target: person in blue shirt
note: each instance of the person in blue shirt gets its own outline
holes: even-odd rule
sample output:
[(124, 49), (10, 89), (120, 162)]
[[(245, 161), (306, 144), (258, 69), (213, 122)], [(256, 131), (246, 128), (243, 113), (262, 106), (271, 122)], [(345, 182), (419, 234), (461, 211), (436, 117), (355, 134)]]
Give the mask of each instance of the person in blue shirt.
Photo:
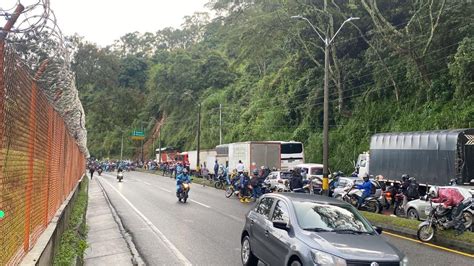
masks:
[(181, 163), (178, 163), (176, 167), (176, 176), (181, 175), (183, 171), (184, 168)]
[(367, 174), (363, 176), (363, 184), (359, 185), (356, 185), (356, 188), (359, 189), (363, 189), (363, 193), (361, 197), (359, 197), (358, 201), (357, 208), (361, 208), (360, 207), (366, 198), (370, 196), (372, 188), (372, 184), (369, 179), (369, 175)]
[(181, 184), (186, 183), (191, 183), (191, 181), (190, 177), (186, 168), (183, 168), (181, 174), (177, 176), (176, 181), (176, 191), (177, 197), (181, 189)]

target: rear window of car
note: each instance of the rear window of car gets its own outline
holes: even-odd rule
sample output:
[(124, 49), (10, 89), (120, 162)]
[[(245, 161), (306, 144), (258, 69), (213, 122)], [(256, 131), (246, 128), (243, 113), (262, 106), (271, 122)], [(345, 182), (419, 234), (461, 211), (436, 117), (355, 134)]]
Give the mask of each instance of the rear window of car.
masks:
[(269, 217), (272, 205), (273, 205), (274, 199), (270, 197), (264, 197), (266, 198), (262, 198), (255, 210), (258, 213), (264, 216), (268, 219), (271, 218)]
[(286, 172), (282, 172), (281, 174), (281, 178), (284, 179), (290, 179), (292, 175), (290, 174), (292, 173)]

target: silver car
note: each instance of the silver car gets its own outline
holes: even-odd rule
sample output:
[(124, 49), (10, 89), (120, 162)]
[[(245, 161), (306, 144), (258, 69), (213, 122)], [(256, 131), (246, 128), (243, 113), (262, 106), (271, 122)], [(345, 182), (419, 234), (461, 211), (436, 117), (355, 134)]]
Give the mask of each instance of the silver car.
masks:
[[(426, 220), (427, 216), (426, 212), (425, 211), (430, 205), (429, 201), (427, 201), (423, 199), (416, 199), (418, 200), (413, 200), (408, 202), (405, 207), (404, 209), (407, 216), (407, 218), (411, 219), (420, 220)], [(471, 195), (474, 195), (474, 191), (472, 187), (467, 186), (465, 187), (455, 187), (462, 190), (465, 190), (464, 194), (471, 193)], [(434, 208), (435, 207), (440, 204), (436, 203), (433, 203)], [(446, 187), (451, 187), (449, 186), (443, 186)]]
[(379, 265), (406, 265), (408, 261), (402, 253), (380, 236), (381, 230), (374, 227), (351, 205), (331, 198), (313, 195), (296, 193), (281, 193), (279, 194), (265, 194), (258, 201), (255, 207), (248, 212), (245, 225), (241, 235), (241, 257), (243, 265), (257, 265), (258, 261), (271, 265)]

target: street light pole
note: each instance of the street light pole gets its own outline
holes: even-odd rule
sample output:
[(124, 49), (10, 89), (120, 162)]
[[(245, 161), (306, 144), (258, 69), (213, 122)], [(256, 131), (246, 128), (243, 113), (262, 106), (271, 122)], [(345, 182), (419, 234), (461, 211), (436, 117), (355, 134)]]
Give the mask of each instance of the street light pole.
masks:
[(121, 133), (121, 145), (120, 158), (121, 163), (123, 159), (123, 130)]
[(219, 125), (219, 138), (220, 136), (219, 141), (220, 139), (219, 143), (221, 146), (222, 142), (222, 104), (219, 104), (219, 118), (220, 116)]
[(329, 119), (329, 90), (328, 86), (329, 66), (329, 48), (331, 44), (336, 36), (340, 31), (346, 22), (353, 20), (359, 19), (359, 17), (351, 17), (345, 20), (341, 25), (332, 38), (329, 38), (329, 31), (327, 31), (324, 39), (321, 35), (310, 21), (306, 18), (302, 16), (298, 15), (299, 16), (293, 16), (290, 18), (298, 19), (302, 19), (309, 23), (312, 28), (317, 34), (320, 39), (324, 42), (325, 46), (325, 57), (324, 80), (324, 92), (323, 115), (323, 185), (322, 183), (323, 194), (327, 196), (329, 192), (329, 179), (328, 181), (329, 173), (329, 159)]

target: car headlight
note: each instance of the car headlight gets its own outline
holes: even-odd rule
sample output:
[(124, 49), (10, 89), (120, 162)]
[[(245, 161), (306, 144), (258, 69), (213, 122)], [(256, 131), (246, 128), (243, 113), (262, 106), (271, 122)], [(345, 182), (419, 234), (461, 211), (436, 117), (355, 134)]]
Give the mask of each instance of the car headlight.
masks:
[(315, 250), (311, 252), (311, 253), (313, 261), (318, 265), (324, 266), (325, 265), (345, 266), (346, 266), (346, 261), (343, 259), (338, 257), (318, 250)]
[(408, 264), (408, 258), (409, 257), (405, 256), (400, 263), (400, 266), (407, 266)]

